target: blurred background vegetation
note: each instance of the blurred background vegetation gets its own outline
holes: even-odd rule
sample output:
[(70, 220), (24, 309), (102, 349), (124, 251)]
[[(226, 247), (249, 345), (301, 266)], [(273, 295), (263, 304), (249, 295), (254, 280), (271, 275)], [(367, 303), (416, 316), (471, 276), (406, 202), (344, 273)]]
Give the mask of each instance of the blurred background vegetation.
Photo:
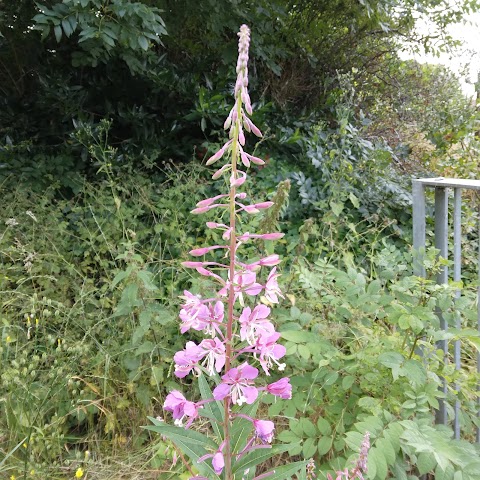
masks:
[[(369, 478), (412, 480), (429, 473), (439, 479), (479, 479), (476, 447), (449, 439), (450, 430), (434, 428), (432, 410), (437, 404), (439, 376), (461, 383), (462, 423), (467, 441), (474, 437), (476, 392), (474, 360), (478, 341), (474, 334), (477, 198), (465, 206), (465, 286), (460, 337), (465, 341), (464, 369), (458, 374), (435, 353), (434, 342), (438, 337), (435, 309), (439, 304), (455, 323), (454, 290), (437, 288), (431, 280), (419, 281), (411, 273), (411, 177), (436, 175), (472, 178), (478, 177), (479, 119), (477, 105), (463, 95), (458, 79), (446, 68), (399, 59), (404, 42), (435, 52), (455, 47), (455, 41), (441, 32), (478, 8), (477, 1), (401, 0), (144, 0), (138, 3), (126, 0), (0, 0), (0, 327), (0, 477), (64, 479), (82, 475), (92, 479), (188, 478), (169, 443), (141, 431), (147, 415), (162, 416), (161, 405), (168, 388), (189, 389), (190, 385), (172, 377), (172, 356), (184, 343), (177, 330), (177, 297), (185, 287), (201, 293), (210, 286), (179, 267), (191, 248), (216, 240), (200, 218), (188, 214), (197, 200), (216, 193), (204, 162), (224, 139), (223, 122), (231, 107), (239, 26), (244, 22), (253, 29), (249, 73), (255, 121), (265, 136), (252, 150), (267, 161), (267, 167), (250, 173), (249, 194), (275, 199), (277, 207), (260, 220), (251, 220), (248, 229), (278, 228), (287, 234), (275, 248), (284, 257), (282, 280), (289, 301), (275, 312), (289, 350), (288, 367), (296, 378), (293, 402), (263, 405), (277, 420), (281, 440), (292, 443), (290, 455), (313, 456), (322, 472), (345, 467), (367, 428), (373, 436)], [(437, 27), (436, 35), (420, 35), (413, 26), (421, 13)], [(432, 354), (423, 363), (414, 356), (417, 343)], [(432, 279), (439, 265), (432, 253), (426, 263)], [(273, 245), (249, 247), (251, 256), (272, 250)]]

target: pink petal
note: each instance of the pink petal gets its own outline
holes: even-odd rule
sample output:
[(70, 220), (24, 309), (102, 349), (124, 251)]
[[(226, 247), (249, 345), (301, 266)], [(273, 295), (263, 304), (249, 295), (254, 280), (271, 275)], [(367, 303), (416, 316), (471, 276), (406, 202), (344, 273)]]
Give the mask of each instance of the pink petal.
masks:
[(249, 155), (242, 151), (241, 154), (241, 160), (245, 167), (250, 167), (250, 164)]
[(250, 364), (244, 364), (241, 370), (241, 374), (243, 378), (250, 380), (251, 380), (255, 379), (258, 375), (258, 369), (249, 365)]
[(214, 163), (220, 159), (223, 155), (225, 152), (224, 148), (222, 148), (219, 150), (207, 160), (206, 165), (208, 166)]
[(221, 177), (225, 172), (226, 171), (231, 168), (231, 166), (230, 164), (226, 164), (218, 170), (212, 175), (212, 179), (216, 180), (217, 179)]
[(230, 393), (230, 388), (229, 384), (221, 383), (214, 389), (213, 393), (213, 397), (217, 400), (222, 400), (227, 397)]
[(273, 266), (278, 265), (281, 261), (279, 256), (275, 254), (269, 256), (259, 260), (259, 265), (266, 266)]
[(223, 454), (221, 452), (217, 452), (213, 457), (212, 462), (212, 466), (216, 474), (221, 474), (225, 465), (224, 460)]
[(228, 194), (221, 194), (223, 195), (219, 195), (199, 201), (196, 205), (198, 207), (203, 207), (211, 205), (217, 201), (218, 199), (223, 198), (228, 196)]
[(265, 161), (256, 156), (250, 155), (249, 158), (254, 164), (261, 165), (265, 165)]
[(182, 265), (183, 266), (187, 268), (193, 268), (202, 267), (204, 264), (204, 262), (203, 262), (186, 261), (181, 263)]
[(216, 246), (205, 247), (191, 250), (189, 253), (193, 256), (200, 256), (204, 255), (210, 251), (216, 249), (225, 248), (229, 248), (225, 246), (214, 245)]
[(243, 146), (245, 145), (245, 137), (243, 131), (243, 130), (240, 126), (238, 134), (238, 139), (239, 143)]
[(230, 185), (233, 186), (241, 186), (246, 180), (246, 173), (241, 171), (237, 171), (237, 174), (241, 175), (239, 176), (241, 177), (236, 178), (232, 175), (230, 178)]
[(267, 202), (263, 202), (255, 204), (254, 206), (259, 209), (265, 209), (269, 208), (274, 205), (274, 202), (268, 201)]
[(258, 396), (258, 391), (256, 387), (251, 386), (248, 387), (244, 387), (242, 390), (244, 396), (247, 404), (253, 404), (257, 398)]

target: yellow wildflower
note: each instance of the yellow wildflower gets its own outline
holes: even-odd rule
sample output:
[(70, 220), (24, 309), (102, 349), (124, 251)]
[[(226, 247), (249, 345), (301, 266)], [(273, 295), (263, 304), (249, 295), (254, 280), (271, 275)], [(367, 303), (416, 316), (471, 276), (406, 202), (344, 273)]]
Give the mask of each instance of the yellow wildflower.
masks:
[(80, 478), (83, 477), (84, 473), (83, 469), (80, 466), (76, 471), (75, 476), (76, 478)]

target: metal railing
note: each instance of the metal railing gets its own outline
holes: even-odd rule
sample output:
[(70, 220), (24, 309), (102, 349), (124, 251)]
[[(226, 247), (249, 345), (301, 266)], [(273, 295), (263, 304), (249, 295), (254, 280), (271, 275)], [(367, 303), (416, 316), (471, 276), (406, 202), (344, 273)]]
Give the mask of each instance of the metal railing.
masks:
[[(426, 199), (425, 192), (426, 188), (435, 188), (435, 212), (434, 216), (435, 226), (434, 232), (435, 238), (435, 246), (439, 251), (440, 256), (449, 259), (448, 239), (449, 231), (448, 215), (449, 197), (449, 190), (453, 188), (453, 282), (461, 282), (461, 264), (462, 244), (461, 221), (462, 190), (480, 190), (480, 180), (471, 180), (442, 178), (425, 178), (413, 180), (413, 248), (418, 254), (414, 261), (414, 273), (419, 276), (425, 277), (425, 270), (420, 252), (424, 251), (426, 240)], [(479, 227), (478, 266), (479, 283), (477, 289), (477, 328), (480, 333), (480, 225)], [(454, 434), (456, 439), (460, 439), (460, 402), (457, 398), (454, 407)], [(447, 424), (447, 407), (445, 401), (441, 399), (436, 415), (436, 423)], [(461, 370), (461, 340), (456, 340), (454, 344), (453, 356), (456, 370)], [(448, 267), (444, 266), (437, 275), (437, 283), (442, 284), (448, 283), (449, 274)], [(448, 340), (441, 340), (436, 345), (443, 351), (445, 360), (448, 353)], [(447, 330), (448, 326), (440, 309), (437, 309), (441, 329)], [(480, 353), (477, 353), (477, 373), (480, 373)], [(476, 441), (480, 443), (480, 427), (476, 428)], [(480, 418), (480, 397), (477, 397), (477, 414)], [(456, 317), (456, 327), (461, 328), (460, 315)], [(446, 397), (447, 391), (447, 385), (444, 379), (442, 389)], [(460, 298), (461, 292), (457, 289), (456, 298)], [(480, 382), (477, 386), (477, 390), (480, 394)], [(456, 390), (459, 391), (459, 386), (455, 385)]]

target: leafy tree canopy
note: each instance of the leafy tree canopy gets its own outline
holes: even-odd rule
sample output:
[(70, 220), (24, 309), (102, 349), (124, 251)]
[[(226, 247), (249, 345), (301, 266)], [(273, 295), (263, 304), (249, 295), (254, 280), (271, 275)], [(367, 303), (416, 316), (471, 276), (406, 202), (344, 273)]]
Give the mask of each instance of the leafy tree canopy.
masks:
[(203, 141), (213, 140), (225, 115), (227, 87), (234, 77), (232, 64), (236, 54), (236, 32), (240, 23), (249, 23), (254, 34), (251, 77), (256, 92), (261, 92), (259, 114), (267, 125), (313, 111), (320, 113), (339, 84), (335, 81), (337, 73), (355, 71), (359, 90), (371, 82), (372, 75), (385, 68), (385, 62), (396, 57), (398, 39), (406, 39), (441, 48), (453, 40), (446, 37), (418, 38), (414, 30), (415, 18), (426, 14), (443, 31), (446, 25), (456, 22), (478, 7), (478, 1), (466, 0), (452, 4), (446, 0), (307, 0), (300, 2), (281, 0), (204, 0), (197, 2), (186, 0), (46, 0), (42, 2), (0, 0), (0, 136), (3, 146), (0, 154), (4, 172), (18, 172), (35, 164), (37, 169), (44, 164), (54, 171), (60, 167), (85, 169), (90, 163), (85, 137), (94, 138), (96, 126), (103, 119), (112, 120), (109, 141), (119, 152), (113, 156), (124, 161), (131, 156), (148, 164), (158, 159), (189, 160), (195, 150), (201, 156)]

